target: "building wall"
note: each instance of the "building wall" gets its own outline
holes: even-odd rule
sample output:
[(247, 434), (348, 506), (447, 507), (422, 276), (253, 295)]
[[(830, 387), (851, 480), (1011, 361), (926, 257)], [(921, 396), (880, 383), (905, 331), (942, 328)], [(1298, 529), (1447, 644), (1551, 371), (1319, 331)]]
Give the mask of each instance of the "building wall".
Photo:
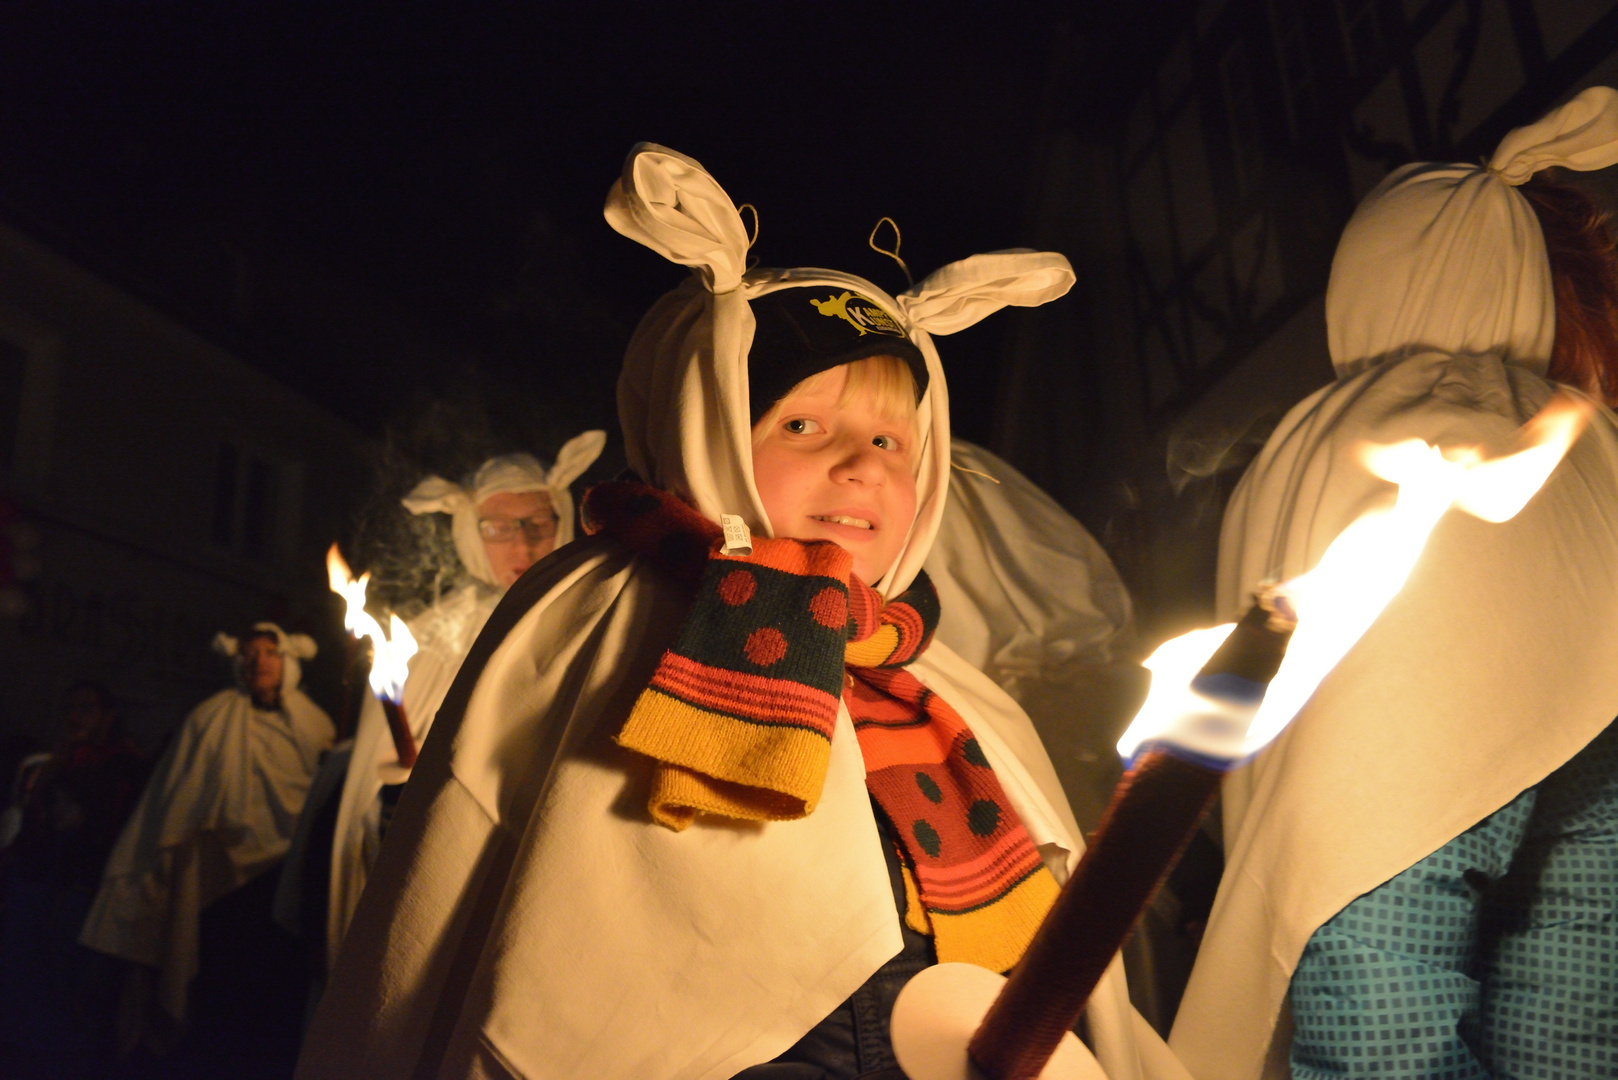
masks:
[[(1083, 124), (1086, 52), (1077, 46), (1057, 61), (1056, 96), (1031, 214), (1036, 242), (1069, 253), (1080, 276), (1075, 301), (1025, 316), (1006, 366), (995, 442), (1001, 450), (1064, 501), (1107, 543), (1134, 592), (1147, 643), (1211, 616), (1214, 555), (1223, 505), (1242, 467), (1287, 409), (1331, 378), (1321, 299), (1337, 237), (1357, 201), (1391, 169), (1413, 160), (1477, 160), (1489, 153), (1502, 135), (1590, 84), (1618, 84), (1618, 5), (1610, 0), (1204, 0), (1164, 29), (1158, 52), (1116, 123), (1099, 129)], [(1611, 190), (1613, 177), (1585, 178)]]
[(10, 226), (0, 224), (0, 482), (20, 517), (24, 547), (37, 538), (38, 572), (22, 584), (28, 606), (20, 615), (0, 620), (0, 734), (45, 739), (62, 689), (80, 677), (105, 680), (126, 703), (126, 718), (135, 736), (155, 746), (190, 706), (225, 683), (227, 669), (208, 649), (213, 633), (268, 616), (317, 635), (327, 655), (311, 665), (309, 684), (329, 697), (341, 639), (324, 581), (323, 551), (340, 530), (364, 481), (367, 444), (351, 427), (164, 315)]

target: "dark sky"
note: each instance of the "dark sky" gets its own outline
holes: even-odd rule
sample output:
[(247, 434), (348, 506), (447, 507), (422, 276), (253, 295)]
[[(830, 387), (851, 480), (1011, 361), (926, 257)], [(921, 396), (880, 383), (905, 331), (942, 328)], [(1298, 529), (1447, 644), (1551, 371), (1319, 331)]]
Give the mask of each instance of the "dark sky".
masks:
[[(683, 272), (607, 229), (601, 200), (634, 141), (657, 141), (699, 158), (737, 201), (756, 204), (763, 222), (756, 253), (764, 265), (827, 265), (864, 274), (893, 291), (905, 284), (894, 264), (864, 248), (869, 228), (885, 213), (904, 228), (904, 255), (918, 276), (960, 256), (1023, 243), (1023, 218), (1053, 45), (1084, 7), (1058, 3), (954, 4), (735, 3), (447, 5), (409, 15), (381, 3), (12, 2), (0, 14), (0, 213), (183, 316), (294, 386), (374, 432), (415, 398), (479, 379), (484, 392), (522, 396), (557, 423), (609, 420), (616, 363), (635, 318)], [(943, 344), (966, 433), (986, 437), (1003, 317)]]

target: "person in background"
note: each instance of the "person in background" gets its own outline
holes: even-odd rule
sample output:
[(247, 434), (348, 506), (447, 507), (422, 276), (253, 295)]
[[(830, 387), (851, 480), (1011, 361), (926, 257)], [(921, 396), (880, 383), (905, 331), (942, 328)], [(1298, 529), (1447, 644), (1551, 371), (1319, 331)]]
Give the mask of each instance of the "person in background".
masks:
[(299, 689), (301, 661), (315, 655), (313, 640), (260, 621), (238, 639), (221, 633), (214, 645), (234, 660), (238, 684), (209, 697), (186, 716), (111, 853), (79, 940), (88, 947), (138, 964), (145, 977), (133, 985), (152, 998), (128, 1004), (137, 1026), (120, 1037), (166, 1052), (184, 1030), (178, 1058), (198, 1075), (247, 1075), (286, 1069), (277, 1059), (295, 1051), (303, 988), (298, 961), (268, 917), (276, 876), (268, 873), (283, 857), (315, 770), (335, 731), (328, 715)]
[(1326, 295), (1327, 335), (1338, 379), (1290, 412), (1239, 485), (1226, 515), (1220, 553), (1220, 617), (1239, 616), (1258, 584), (1304, 573), (1349, 523), (1394, 494), (1361, 461), (1362, 447), (1418, 439), (1446, 448), (1478, 446), (1491, 456), (1514, 449), (1514, 432), (1558, 395), (1587, 396), (1590, 424), (1522, 512), (1501, 525), (1454, 513), (1440, 521), (1404, 588), (1268, 750), (1226, 780), (1228, 866), (1170, 1043), (1198, 1080), (1375, 1076), (1381, 1080), (1613, 1076), (1618, 1067), (1618, 683), (1618, 370), (1618, 253), (1602, 216), (1578, 190), (1538, 174), (1551, 165), (1585, 171), (1618, 164), (1618, 91), (1597, 86), (1503, 140), (1487, 165), (1419, 163), (1395, 171), (1365, 198), (1342, 234)]
[[(425, 742), (439, 707), (471, 645), (507, 589), (533, 565), (573, 540), (576, 518), (570, 485), (594, 463), (606, 443), (605, 431), (591, 429), (566, 442), (549, 469), (528, 453), (491, 457), (461, 486), (433, 475), (421, 481), (402, 501), (412, 514), (443, 513), (451, 515), (455, 550), (465, 572), (462, 582), (408, 623), (418, 646), (404, 690), (404, 707), (418, 748)], [(379, 700), (365, 696), (337, 810), (329, 870), (329, 895), (324, 928), (327, 967), (333, 962), (379, 849), (387, 815), (410, 771), (400, 766)]]
[(11, 803), (0, 819), (0, 879), (4, 900), (0, 910), (0, 1061), (6, 1076), (82, 1076), (110, 1052), (113, 994), (119, 972), (115, 962), (78, 944), (78, 934), (99, 885), (103, 866), (141, 791), (150, 763), (120, 728), (116, 702), (105, 685), (84, 680), (67, 689), (52, 750), (28, 757), (16, 771)]

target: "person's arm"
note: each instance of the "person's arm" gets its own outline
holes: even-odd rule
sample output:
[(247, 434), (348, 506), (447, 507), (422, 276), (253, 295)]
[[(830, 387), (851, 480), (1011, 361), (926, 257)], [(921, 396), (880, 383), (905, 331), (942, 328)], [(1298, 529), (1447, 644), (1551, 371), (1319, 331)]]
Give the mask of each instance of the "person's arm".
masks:
[(1291, 979), (1290, 1000), (1295, 1026), (1290, 1065), (1294, 1080), (1373, 1076), (1380, 1080), (1426, 1080), (1433, 1077), (1488, 1078), (1475, 1053), (1481, 986), (1474, 976), (1482, 893), (1506, 872), (1525, 834), (1536, 796), (1531, 789), (1418, 863), (1354, 901), (1316, 931), (1307, 944)]

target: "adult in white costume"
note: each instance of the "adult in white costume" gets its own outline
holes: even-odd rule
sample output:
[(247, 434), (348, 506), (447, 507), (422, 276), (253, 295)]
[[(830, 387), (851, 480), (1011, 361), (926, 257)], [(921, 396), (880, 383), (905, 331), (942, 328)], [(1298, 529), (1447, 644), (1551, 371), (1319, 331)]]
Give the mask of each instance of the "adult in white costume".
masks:
[(274, 867), (284, 855), (322, 752), (331, 745), (334, 732), (328, 715), (299, 689), (301, 661), (315, 655), (315, 642), (303, 634), (287, 634), (273, 623), (260, 622), (242, 641), (220, 634), (215, 647), (236, 659), (239, 685), (220, 691), (196, 707), (186, 718), (157, 767), (111, 855), (79, 941), (89, 947), (157, 970), (157, 1002), (176, 1024), (186, 1020), (188, 987), (199, 968), (199, 918), (206, 907)]
[[(689, 609), (689, 594), (605, 536), (578, 543), (517, 584), (490, 619), (440, 710), (439, 730), (420, 760), (391, 827), (405, 841), (386, 844), (307, 1040), (299, 1077), (724, 1078), (780, 1055), (901, 949), (900, 925), (848, 711), (841, 707), (819, 806), (805, 818), (761, 825), (700, 822), (679, 834), (650, 821), (643, 803), (648, 763), (612, 740)], [(857, 290), (897, 316), (925, 359), (930, 382), (918, 407), (917, 516), (902, 551), (876, 588), (895, 596), (920, 570), (943, 512), (949, 458), (947, 387), (929, 333), (957, 331), (1007, 304), (1036, 305), (1065, 292), (1073, 278), (1062, 256), (1029, 252), (987, 254), (950, 265), (896, 298), (853, 276), (825, 270), (745, 270), (747, 236), (732, 201), (694, 160), (643, 143), (609, 196), (606, 217), (615, 228), (697, 273), (650, 311), (632, 340), (618, 390), (629, 464), (650, 483), (679, 495), (713, 521), (731, 513), (766, 535), (770, 527), (753, 480), (747, 358), (755, 322), (748, 300), (798, 284)], [(1065, 875), (1081, 843), (1051, 766), (1027, 718), (996, 684), (937, 643), (908, 669), (947, 698), (970, 724), (1027, 829), (1057, 875)], [(1138, 1022), (1116, 965), (1091, 1012), (1101, 1058), (1114, 1078), (1143, 1076)]]
[[(1226, 782), (1228, 867), (1170, 1043), (1198, 1080), (1238, 1080), (1287, 1075), (1290, 1037), (1285, 1009), (1290, 980), (1312, 935), (1343, 908), (1468, 831), (1574, 757), (1618, 715), (1618, 490), (1618, 417), (1602, 409), (1540, 492), (1514, 520), (1497, 526), (1455, 513), (1440, 522), (1408, 584), (1270, 749)], [(1326, 294), (1329, 341), (1339, 379), (1292, 410), (1243, 479), (1227, 512), (1220, 548), (1220, 617), (1237, 616), (1258, 582), (1307, 571), (1348, 522), (1392, 496), (1357, 460), (1357, 446), (1415, 437), (1443, 445), (1475, 444), (1497, 451), (1558, 389), (1546, 376), (1556, 328), (1552, 281), (1541, 225), (1517, 186), (1546, 165), (1589, 170), (1618, 162), (1618, 93), (1597, 87), (1503, 140), (1487, 166), (1417, 164), (1396, 171), (1365, 199), (1344, 232)], [(1422, 1038), (1417, 1017), (1406, 1039)]]
[[(549, 470), (529, 454), (504, 455), (486, 461), (463, 487), (435, 476), (423, 480), (402, 501), (411, 514), (450, 513), (456, 552), (471, 579), (410, 621), (409, 628), (418, 645), (404, 689), (404, 706), (418, 747), (422, 745), (461, 662), (507, 588), (529, 567), (573, 539), (575, 516), (570, 486), (597, 458), (606, 442), (606, 432), (591, 429), (566, 442)], [(362, 706), (342, 792), (332, 850), (326, 942), (328, 969), (334, 960), (381, 844), (382, 787), (406, 782), (410, 771), (400, 766), (379, 700), (368, 694)]]

